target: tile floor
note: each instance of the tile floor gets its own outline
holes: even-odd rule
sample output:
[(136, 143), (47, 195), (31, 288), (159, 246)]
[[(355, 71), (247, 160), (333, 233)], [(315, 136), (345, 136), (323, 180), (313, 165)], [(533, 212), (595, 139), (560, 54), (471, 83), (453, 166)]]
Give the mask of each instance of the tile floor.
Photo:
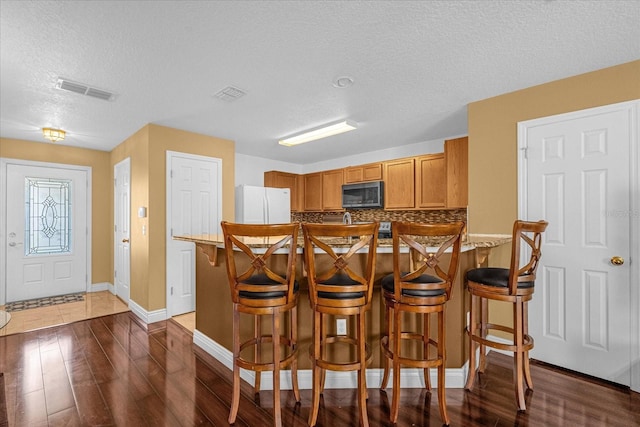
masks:
[[(0, 336), (2, 336), (70, 323), (76, 321), (129, 311), (128, 306), (121, 300), (110, 292), (106, 291), (94, 292), (85, 294), (85, 301), (59, 304), (50, 306), (10, 312), (11, 319), (4, 327), (0, 328)], [(177, 322), (192, 333), (195, 328), (195, 312), (173, 317)], [(4, 310), (4, 306), (0, 306), (0, 310)]]

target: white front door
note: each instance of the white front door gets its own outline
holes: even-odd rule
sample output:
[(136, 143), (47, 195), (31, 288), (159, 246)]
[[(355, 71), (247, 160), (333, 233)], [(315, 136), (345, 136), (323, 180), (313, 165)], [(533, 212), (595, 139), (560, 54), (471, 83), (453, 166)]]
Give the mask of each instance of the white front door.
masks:
[(543, 237), (542, 254), (536, 285), (536, 294), (530, 304), (529, 327), (536, 344), (530, 357), (621, 384), (630, 385), (631, 379), (631, 287), (632, 219), (630, 202), (633, 186), (630, 173), (633, 137), (632, 116), (628, 108), (603, 108), (584, 111), (520, 123), (521, 146), (527, 154), (520, 167), (526, 169), (525, 210), (520, 212), (529, 220), (546, 219), (549, 225)]
[(115, 179), (114, 186), (114, 246), (115, 250), (114, 257), (114, 271), (115, 291), (116, 295), (124, 301), (128, 303), (130, 296), (130, 194), (131, 189), (130, 184), (130, 159), (128, 158), (115, 165), (114, 170), (114, 175)]
[(6, 168), (6, 269), (6, 302), (17, 301), (86, 291), (89, 282), (87, 267), (87, 241), (88, 237), (87, 214), (88, 171), (62, 165), (52, 167), (7, 163)]
[(195, 247), (194, 243), (173, 240), (172, 235), (220, 234), (222, 182), (222, 161), (219, 159), (173, 152), (167, 152), (167, 170), (168, 174), (167, 193), (167, 224), (168, 228), (167, 239), (167, 315), (172, 316), (195, 311)]

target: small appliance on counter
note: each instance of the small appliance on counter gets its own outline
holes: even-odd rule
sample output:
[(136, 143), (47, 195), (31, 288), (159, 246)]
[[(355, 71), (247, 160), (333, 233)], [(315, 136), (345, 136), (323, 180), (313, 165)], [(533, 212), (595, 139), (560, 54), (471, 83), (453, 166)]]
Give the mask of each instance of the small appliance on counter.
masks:
[(387, 221), (382, 221), (381, 220), (378, 234), (378, 238), (392, 238), (391, 226), (391, 222)]

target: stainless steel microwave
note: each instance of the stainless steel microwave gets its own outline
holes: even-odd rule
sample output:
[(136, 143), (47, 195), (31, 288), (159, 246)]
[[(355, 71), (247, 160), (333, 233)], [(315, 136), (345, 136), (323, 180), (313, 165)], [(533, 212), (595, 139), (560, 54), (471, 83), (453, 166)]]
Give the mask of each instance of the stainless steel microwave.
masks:
[(373, 182), (367, 182), (352, 184), (346, 184), (342, 186), (342, 207), (345, 208), (357, 209), (370, 208), (384, 208), (384, 183), (381, 181), (375, 181)]

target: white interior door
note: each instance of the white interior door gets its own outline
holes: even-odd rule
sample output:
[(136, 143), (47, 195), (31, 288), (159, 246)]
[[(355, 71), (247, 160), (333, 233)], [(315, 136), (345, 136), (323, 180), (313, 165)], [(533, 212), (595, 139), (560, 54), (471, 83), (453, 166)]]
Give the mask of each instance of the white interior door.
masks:
[(87, 265), (88, 229), (87, 223), (88, 203), (88, 174), (87, 170), (67, 169), (63, 165), (52, 167), (7, 163), (6, 168), (6, 264), (6, 301), (10, 302), (86, 291), (89, 282)]
[(128, 158), (115, 165), (114, 170), (114, 175), (115, 179), (114, 186), (114, 246), (115, 250), (114, 257), (114, 271), (115, 291), (116, 295), (124, 301), (128, 303), (130, 296), (130, 206), (130, 159)]
[[(530, 304), (529, 329), (536, 343), (530, 357), (624, 385), (630, 385), (631, 377), (630, 349), (632, 344), (631, 326), (631, 240), (632, 220), (630, 166), (632, 162), (632, 116), (627, 108), (605, 108), (584, 111), (521, 123), (521, 137), (525, 139), (526, 199), (525, 217), (531, 220), (546, 219), (549, 225), (544, 235), (535, 296)], [(625, 262), (618, 266), (615, 256)]]
[(221, 177), (222, 165), (221, 159), (171, 152), (167, 152), (167, 170), (168, 174), (167, 193), (167, 284), (167, 312), (169, 317), (195, 310), (195, 247), (194, 243), (172, 240), (173, 235), (213, 234), (220, 233), (222, 181)]

